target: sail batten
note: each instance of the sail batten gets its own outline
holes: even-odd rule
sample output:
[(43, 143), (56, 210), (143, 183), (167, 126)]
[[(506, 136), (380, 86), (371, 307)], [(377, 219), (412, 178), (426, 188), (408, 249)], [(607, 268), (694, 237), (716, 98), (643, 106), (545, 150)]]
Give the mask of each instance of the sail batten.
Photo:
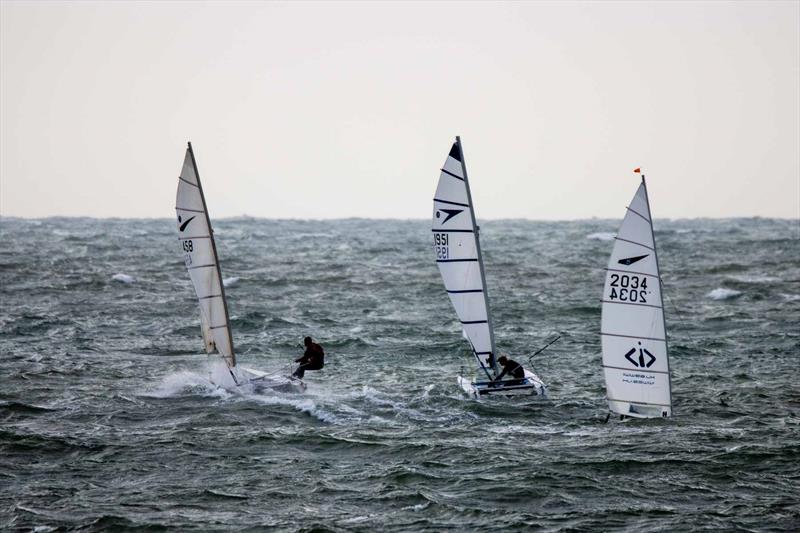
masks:
[(632, 212), (637, 215), (639, 216), (647, 222), (649, 223), (651, 222), (650, 219), (639, 213), (633, 209), (632, 208), (628, 207), (628, 211)]
[(609, 408), (612, 412), (635, 417), (666, 417), (672, 415), (672, 404), (666, 326), (664, 314), (661, 280), (646, 184), (644, 177), (628, 207), (614, 243), (614, 247), (608, 264), (602, 301), (601, 339), (603, 358), (602, 364), (605, 378)]
[(231, 330), (230, 321), (215, 241), (206, 203), (191, 144), (187, 148), (176, 195), (176, 209), (179, 237), (186, 267), (196, 294), (200, 310), (201, 330), (207, 353), (220, 355), (231, 369), (236, 363)]
[(631, 240), (618, 237), (615, 237), (615, 240), (621, 241), (640, 246), (648, 249), (653, 250), (653, 247), (645, 244), (634, 241)]

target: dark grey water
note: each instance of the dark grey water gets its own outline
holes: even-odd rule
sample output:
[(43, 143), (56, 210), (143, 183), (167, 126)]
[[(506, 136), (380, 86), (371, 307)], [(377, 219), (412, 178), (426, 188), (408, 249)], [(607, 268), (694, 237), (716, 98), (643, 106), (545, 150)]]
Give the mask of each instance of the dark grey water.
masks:
[[(235, 342), (242, 363), (265, 370), (277, 370), (299, 354), (301, 337), (310, 333), (326, 347), (329, 362), (321, 373), (309, 374), (307, 394), (229, 394), (210, 385), (201, 343), (196, 303), (180, 256), (173, 220), (3, 219), (0, 223), (0, 529), (121, 529), (361, 531), (568, 530), (574, 531), (797, 530), (800, 525), (800, 232), (799, 222), (763, 219), (655, 221), (666, 287), (676, 417), (670, 419), (603, 423), (606, 413), (599, 352), (600, 299), (603, 273), (618, 221), (555, 222), (501, 221), (482, 224), (487, 273), (500, 348), (523, 358), (556, 331), (565, 337), (539, 358), (536, 369), (549, 385), (549, 399), (473, 401), (460, 396), (454, 379), (461, 365), (469, 365), (468, 352), (433, 261), (427, 221), (344, 220), (329, 222), (223, 220), (215, 223), (224, 276), (241, 278), (228, 292)], [(118, 272), (135, 277), (134, 284), (112, 280)]]

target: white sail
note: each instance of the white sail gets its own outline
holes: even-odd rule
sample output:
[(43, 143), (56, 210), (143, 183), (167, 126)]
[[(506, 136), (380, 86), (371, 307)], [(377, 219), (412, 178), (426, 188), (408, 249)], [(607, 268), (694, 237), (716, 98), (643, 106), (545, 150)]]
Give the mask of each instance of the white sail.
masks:
[(229, 368), (233, 368), (236, 362), (234, 352), (229, 317), (215, 243), (206, 204), (191, 145), (189, 143), (177, 188), (176, 207), (180, 246), (183, 252), (186, 265), (199, 302), (202, 333), (207, 354), (218, 353), (226, 362)]
[(634, 417), (666, 417), (672, 414), (671, 388), (666, 331), (661, 290), (661, 281), (645, 180), (642, 175), (642, 182), (632, 200), (617, 235), (607, 270), (603, 295), (601, 328), (603, 361), (608, 403), (611, 412)]
[(448, 294), (461, 323), (464, 334), (470, 342), (474, 353), (479, 363), (486, 371), (496, 375), (495, 346), (478, 232), (464, 160), (459, 138), (457, 137), (442, 168), (433, 203), (432, 230), (437, 263)]

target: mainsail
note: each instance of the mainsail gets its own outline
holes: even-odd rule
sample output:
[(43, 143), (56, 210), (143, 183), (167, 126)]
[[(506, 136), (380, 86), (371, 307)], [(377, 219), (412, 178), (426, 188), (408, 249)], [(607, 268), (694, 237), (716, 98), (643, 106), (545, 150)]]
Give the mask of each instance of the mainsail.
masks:
[(176, 203), (176, 208), (180, 246), (185, 255), (185, 263), (199, 302), (202, 333), (207, 354), (218, 353), (226, 362), (230, 369), (236, 365), (230, 323), (224, 289), (213, 233), (192, 147), (189, 142), (178, 184)]
[(672, 404), (667, 342), (659, 268), (645, 179), (643, 174), (641, 183), (629, 206), (617, 235), (607, 270), (603, 296), (601, 326), (603, 363), (609, 409), (618, 414), (636, 417), (666, 417), (672, 414)]
[(448, 294), (462, 325), (463, 332), (471, 344), (473, 352), (482, 369), (491, 377), (496, 376), (495, 345), (478, 232), (460, 138), (456, 136), (456, 141), (453, 145), (442, 168), (433, 203), (432, 229), (437, 263)]

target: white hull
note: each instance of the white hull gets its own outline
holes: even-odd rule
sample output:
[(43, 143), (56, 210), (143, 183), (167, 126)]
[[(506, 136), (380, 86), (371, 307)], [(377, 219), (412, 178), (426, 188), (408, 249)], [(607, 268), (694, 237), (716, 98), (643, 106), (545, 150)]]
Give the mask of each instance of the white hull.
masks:
[(639, 404), (631, 402), (608, 400), (609, 410), (614, 413), (634, 418), (665, 418), (671, 416), (671, 406), (666, 406)]
[(280, 392), (292, 392), (301, 393), (305, 391), (307, 387), (303, 381), (295, 377), (270, 374), (253, 369), (237, 366), (235, 372), (240, 383), (240, 387), (247, 386), (253, 387), (255, 391), (268, 389)]
[(525, 369), (525, 378), (522, 380), (503, 380), (499, 382), (491, 382), (484, 380), (473, 380), (460, 376), (456, 377), (459, 385), (466, 394), (475, 397), (479, 397), (492, 395), (501, 396), (516, 396), (521, 395), (546, 396), (546, 386), (543, 382), (536, 374), (529, 370)]

